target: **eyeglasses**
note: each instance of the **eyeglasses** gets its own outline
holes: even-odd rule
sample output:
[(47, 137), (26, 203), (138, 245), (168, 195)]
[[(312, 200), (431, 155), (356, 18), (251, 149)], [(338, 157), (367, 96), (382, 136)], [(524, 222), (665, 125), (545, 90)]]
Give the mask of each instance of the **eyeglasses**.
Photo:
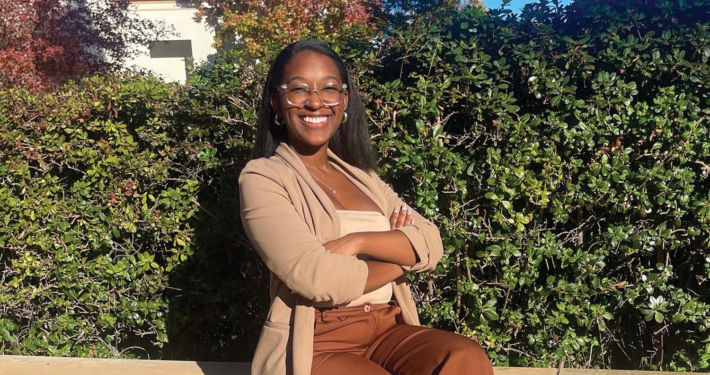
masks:
[(324, 86), (324, 87), (317, 89), (312, 88), (307, 84), (299, 83), (301, 84), (283, 84), (278, 87), (279, 90), (284, 90), (287, 102), (291, 105), (301, 108), (308, 104), (310, 102), (313, 92), (317, 93), (322, 103), (326, 106), (331, 107), (340, 104), (343, 100), (343, 95), (347, 88), (347, 84), (342, 84), (342, 89), (335, 85)]

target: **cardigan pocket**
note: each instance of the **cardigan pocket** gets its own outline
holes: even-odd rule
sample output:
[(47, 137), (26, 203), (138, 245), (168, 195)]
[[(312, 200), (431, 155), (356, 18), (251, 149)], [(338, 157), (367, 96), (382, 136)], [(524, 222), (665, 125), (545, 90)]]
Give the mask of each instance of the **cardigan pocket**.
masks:
[(291, 363), (287, 363), (291, 349), (289, 343), (290, 329), (289, 325), (266, 321), (263, 326), (254, 356), (252, 364), (252, 374), (283, 374), (292, 373)]

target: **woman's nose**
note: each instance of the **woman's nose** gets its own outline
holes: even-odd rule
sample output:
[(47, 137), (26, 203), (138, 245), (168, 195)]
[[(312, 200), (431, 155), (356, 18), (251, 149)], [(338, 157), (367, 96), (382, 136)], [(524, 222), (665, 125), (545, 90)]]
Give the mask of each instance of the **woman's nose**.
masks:
[(313, 109), (318, 109), (324, 106), (324, 104), (320, 98), (320, 94), (317, 90), (313, 90), (310, 94), (310, 97), (308, 102), (306, 106)]

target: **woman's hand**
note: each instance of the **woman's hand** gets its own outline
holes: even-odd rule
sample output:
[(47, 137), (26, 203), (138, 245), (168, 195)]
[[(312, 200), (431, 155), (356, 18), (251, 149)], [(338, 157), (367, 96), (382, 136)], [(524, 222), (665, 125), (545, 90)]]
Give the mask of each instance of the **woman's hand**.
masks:
[(360, 241), (358, 239), (357, 233), (351, 233), (334, 240), (328, 241), (323, 245), (329, 252), (338, 254), (355, 256), (359, 254), (360, 247)]
[(414, 219), (411, 208), (404, 205), (400, 206), (396, 207), (390, 217), (390, 222), (391, 230), (402, 227), (406, 225), (414, 224)]

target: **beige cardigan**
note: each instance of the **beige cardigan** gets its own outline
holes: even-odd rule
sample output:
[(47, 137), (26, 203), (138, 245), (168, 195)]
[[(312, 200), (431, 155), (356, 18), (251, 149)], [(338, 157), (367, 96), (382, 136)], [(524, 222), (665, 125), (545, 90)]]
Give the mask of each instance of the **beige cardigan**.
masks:
[[(250, 160), (239, 176), (242, 223), (251, 242), (271, 272), (270, 286), (271, 306), (260, 336), (252, 364), (252, 374), (259, 375), (282, 374), (309, 375), (311, 370), (314, 328), (314, 313), (313, 302), (329, 301), (336, 305), (345, 304), (360, 297), (363, 293), (368, 273), (367, 264), (356, 257), (329, 253), (322, 244), (340, 237), (340, 222), (335, 208), (330, 199), (311, 177), (298, 155), (285, 143), (281, 143), (272, 157)], [(443, 254), (443, 246), (437, 227), (414, 211), (415, 224), (397, 228), (408, 237), (417, 256), (417, 264), (406, 269), (413, 272), (432, 272)], [(394, 208), (403, 204), (395, 192), (373, 172), (369, 174), (345, 162), (328, 149), (330, 164), (340, 171), (356, 186), (377, 204), (383, 214), (388, 217)], [(392, 282), (394, 298), (402, 309), (401, 323), (419, 325), (417, 311), (405, 276)]]

